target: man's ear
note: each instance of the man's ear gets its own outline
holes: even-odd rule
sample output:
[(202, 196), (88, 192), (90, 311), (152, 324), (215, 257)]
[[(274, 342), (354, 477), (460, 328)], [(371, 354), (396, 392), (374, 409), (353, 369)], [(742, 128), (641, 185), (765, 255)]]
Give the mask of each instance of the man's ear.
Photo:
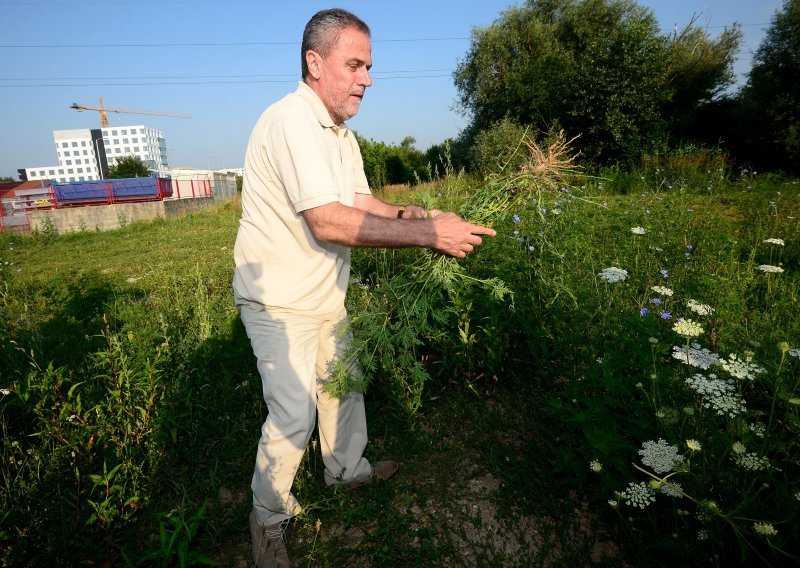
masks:
[(322, 59), (320, 55), (316, 52), (312, 50), (308, 50), (305, 55), (307, 67), (308, 67), (309, 73), (314, 79), (319, 80), (321, 73), (321, 69)]

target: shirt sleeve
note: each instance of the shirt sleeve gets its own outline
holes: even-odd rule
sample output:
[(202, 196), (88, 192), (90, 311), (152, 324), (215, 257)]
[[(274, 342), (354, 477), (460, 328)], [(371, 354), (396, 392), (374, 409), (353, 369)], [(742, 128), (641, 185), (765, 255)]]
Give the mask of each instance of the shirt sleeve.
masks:
[(354, 159), (354, 173), (353, 171), (355, 192), (363, 194), (371, 194), (371, 193), (364, 169), (363, 160), (358, 142), (356, 138), (351, 132), (349, 137), (351, 141), (352, 151)]
[(266, 141), (267, 151), (283, 184), (289, 200), (296, 213), (339, 200), (339, 193), (331, 167), (326, 158), (327, 152), (324, 146), (325, 142), (319, 124), (299, 113), (293, 113), (285, 116), (270, 130)]

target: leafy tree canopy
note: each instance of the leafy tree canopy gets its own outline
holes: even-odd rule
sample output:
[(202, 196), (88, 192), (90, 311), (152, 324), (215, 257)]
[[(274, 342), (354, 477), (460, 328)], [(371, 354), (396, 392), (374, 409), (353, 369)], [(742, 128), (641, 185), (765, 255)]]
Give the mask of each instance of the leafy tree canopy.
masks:
[(109, 167), (107, 177), (112, 179), (119, 178), (149, 177), (152, 173), (138, 156), (125, 156), (117, 160), (115, 164)]
[(710, 99), (731, 81), (730, 67), (740, 36), (737, 30), (727, 31), (713, 43), (703, 31), (690, 25), (684, 32), (671, 38), (661, 34), (653, 12), (631, 0), (528, 0), (523, 6), (508, 8), (490, 27), (474, 29), (471, 48), (454, 73), (460, 107), (473, 120), (467, 134), (472, 136), (504, 118), (545, 131), (563, 128), (570, 137), (580, 135), (576, 143), (584, 157), (595, 163), (636, 158), (641, 151), (660, 142), (671, 127), (670, 117), (681, 117), (701, 101)]
[(764, 150), (768, 165), (797, 170), (797, 161), (800, 157), (800, 0), (785, 0), (782, 10), (775, 15), (765, 36), (754, 57), (754, 63), (741, 96), (744, 109), (743, 116), (751, 122), (744, 127), (755, 134), (752, 144)]

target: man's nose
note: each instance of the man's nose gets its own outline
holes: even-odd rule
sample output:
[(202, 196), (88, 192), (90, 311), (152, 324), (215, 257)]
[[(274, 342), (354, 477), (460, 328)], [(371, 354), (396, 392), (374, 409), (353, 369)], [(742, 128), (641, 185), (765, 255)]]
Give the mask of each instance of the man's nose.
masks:
[(359, 78), (359, 84), (365, 87), (368, 87), (372, 85), (372, 80), (368, 69), (363, 68)]

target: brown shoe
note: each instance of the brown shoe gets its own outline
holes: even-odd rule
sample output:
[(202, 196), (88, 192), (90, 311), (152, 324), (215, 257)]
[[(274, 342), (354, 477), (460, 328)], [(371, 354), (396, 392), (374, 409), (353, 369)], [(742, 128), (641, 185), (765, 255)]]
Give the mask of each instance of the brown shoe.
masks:
[(372, 473), (367, 477), (361, 480), (345, 485), (346, 489), (353, 489), (361, 486), (373, 484), (379, 480), (388, 480), (394, 476), (400, 468), (398, 462), (386, 460), (388, 461), (379, 461), (374, 464)]
[(256, 568), (289, 568), (290, 564), (287, 551), (283, 537), (287, 521), (263, 527), (258, 521), (254, 510), (250, 515), (250, 528), (252, 543), (253, 560)]

